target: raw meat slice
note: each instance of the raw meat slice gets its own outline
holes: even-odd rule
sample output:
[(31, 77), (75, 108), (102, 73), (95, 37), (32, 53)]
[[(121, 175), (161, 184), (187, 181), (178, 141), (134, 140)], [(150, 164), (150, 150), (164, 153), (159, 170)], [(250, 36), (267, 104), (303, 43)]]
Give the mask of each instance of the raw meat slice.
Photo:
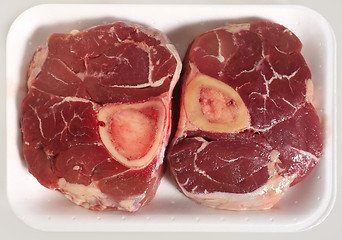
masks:
[(177, 53), (164, 34), (156, 30), (134, 24), (122, 22), (116, 22), (112, 24), (94, 27), (81, 32), (73, 31), (69, 34), (51, 34), (46, 45), (38, 48), (31, 61), (27, 76), (28, 93), (22, 103), (21, 122), (24, 156), (29, 170), (43, 186), (59, 191), (76, 204), (92, 210), (102, 210), (108, 208), (133, 212), (138, 210), (152, 200), (158, 188), (162, 175), (164, 152), (169, 139), (171, 128), (171, 96), (181, 70), (181, 62)]
[(304, 179), (316, 165), (322, 153), (323, 144), (319, 118), (312, 104), (313, 88), (310, 71), (301, 53), (302, 43), (290, 30), (276, 23), (263, 21), (247, 24), (235, 24), (214, 29), (195, 38), (189, 49), (185, 60), (186, 64), (182, 81), (182, 92), (180, 102), (180, 116), (177, 130), (168, 150), (167, 158), (170, 170), (180, 189), (185, 195), (205, 205), (216, 208), (231, 210), (248, 210), (269, 209), (279, 201), (287, 189)]

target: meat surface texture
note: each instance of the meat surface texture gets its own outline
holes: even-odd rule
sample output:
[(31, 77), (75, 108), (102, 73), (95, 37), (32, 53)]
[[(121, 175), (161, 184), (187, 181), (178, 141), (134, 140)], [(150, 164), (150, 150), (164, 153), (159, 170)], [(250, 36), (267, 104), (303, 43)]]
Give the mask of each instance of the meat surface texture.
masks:
[(68, 34), (52, 34), (45, 45), (38, 48), (33, 57), (28, 70), (27, 79), (28, 94), (22, 102), (21, 125), (23, 137), (23, 150), (28, 169), (43, 186), (60, 192), (73, 202), (91, 210), (103, 210), (107, 208), (133, 212), (138, 210), (153, 199), (162, 177), (164, 152), (169, 140), (171, 128), (171, 96), (181, 70), (181, 62), (175, 49), (164, 34), (154, 29), (135, 24), (123, 22), (116, 22), (112, 24), (94, 27), (80, 32), (75, 30)]
[(323, 144), (319, 118), (312, 104), (313, 94), (313, 87), (310, 70), (300, 52), (302, 47), (300, 40), (289, 30), (283, 26), (272, 22), (262, 21), (248, 24), (237, 24), (224, 26), (202, 34), (194, 39), (188, 50), (185, 62), (185, 70), (182, 79), (182, 90), (180, 102), (180, 116), (177, 130), (168, 150), (167, 158), (170, 170), (180, 189), (186, 196), (210, 207), (231, 210), (258, 210), (271, 208), (279, 201), (287, 189), (303, 180), (316, 165), (322, 153)]

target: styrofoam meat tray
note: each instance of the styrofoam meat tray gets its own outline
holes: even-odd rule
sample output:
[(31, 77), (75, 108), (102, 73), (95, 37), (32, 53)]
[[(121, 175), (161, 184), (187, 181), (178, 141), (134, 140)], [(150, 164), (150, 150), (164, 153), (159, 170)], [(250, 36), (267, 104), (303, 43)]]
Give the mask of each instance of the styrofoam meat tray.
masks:
[[(335, 141), (336, 124), (335, 119), (335, 39), (331, 27), (321, 15), (306, 7), (287, 5), (139, 5), (71, 5), (39, 5), (24, 12), (13, 23), (7, 37), (7, 186), (8, 199), (15, 214), (32, 228), (51, 231), (296, 231), (308, 229), (322, 222), (330, 212), (334, 203), (336, 192), (336, 176)], [(288, 191), (283, 198), (273, 209), (265, 211), (228, 211), (212, 209), (202, 206), (187, 198), (177, 190), (168, 177), (164, 177), (155, 198), (150, 204), (134, 214), (115, 211), (94, 212), (75, 205), (59, 193), (44, 188), (28, 172), (23, 159), (19, 123), (20, 106), (25, 93), (25, 76), (28, 64), (36, 48), (45, 42), (50, 34), (56, 32), (67, 33), (74, 29), (80, 30), (96, 25), (109, 23), (117, 20), (121, 20), (139, 23), (159, 29), (166, 33), (183, 58), (187, 47), (194, 37), (201, 33), (228, 23), (239, 23), (260, 20), (270, 20), (284, 25), (296, 34), (303, 43), (303, 54), (312, 72), (313, 81), (315, 85), (315, 104), (322, 120), (325, 138), (324, 154), (319, 164), (305, 180)]]

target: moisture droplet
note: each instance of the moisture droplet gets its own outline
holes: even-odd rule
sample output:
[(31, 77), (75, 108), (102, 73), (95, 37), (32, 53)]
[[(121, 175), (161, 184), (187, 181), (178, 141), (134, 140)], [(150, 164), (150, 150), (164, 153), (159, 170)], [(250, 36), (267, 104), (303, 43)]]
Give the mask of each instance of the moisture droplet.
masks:
[(200, 218), (198, 217), (196, 217), (196, 221), (199, 222), (200, 220)]
[(123, 221), (127, 219), (125, 218), (127, 217), (123, 216), (121, 218)]

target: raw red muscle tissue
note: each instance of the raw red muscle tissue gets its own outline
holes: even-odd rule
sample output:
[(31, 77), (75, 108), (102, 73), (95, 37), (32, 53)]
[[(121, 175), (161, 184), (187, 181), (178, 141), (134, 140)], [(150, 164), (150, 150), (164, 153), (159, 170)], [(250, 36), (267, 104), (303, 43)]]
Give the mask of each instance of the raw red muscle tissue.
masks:
[(250, 210), (269, 209), (279, 201), (287, 189), (303, 180), (318, 163), (323, 147), (320, 120), (312, 103), (313, 97), (313, 85), (310, 71), (301, 53), (302, 44), (298, 38), (288, 29), (281, 25), (265, 21), (246, 24), (234, 24), (218, 28), (199, 35), (189, 47), (185, 62), (180, 103), (180, 114), (177, 131), (168, 149), (167, 158), (171, 174), (182, 192), (188, 197), (210, 207), (232, 210)]
[(178, 54), (165, 35), (159, 31), (139, 25), (122, 22), (116, 22), (112, 24), (94, 27), (80, 32), (75, 30), (68, 34), (52, 34), (45, 45), (38, 48), (30, 63), (27, 76), (28, 93), (23, 101), (21, 111), (21, 122), (24, 156), (29, 170), (44, 187), (59, 191), (76, 204), (92, 210), (102, 210), (108, 208), (134, 212), (151, 201), (155, 194), (161, 180), (164, 154), (169, 139), (171, 127), (171, 100), (173, 89), (180, 75), (181, 63)]

